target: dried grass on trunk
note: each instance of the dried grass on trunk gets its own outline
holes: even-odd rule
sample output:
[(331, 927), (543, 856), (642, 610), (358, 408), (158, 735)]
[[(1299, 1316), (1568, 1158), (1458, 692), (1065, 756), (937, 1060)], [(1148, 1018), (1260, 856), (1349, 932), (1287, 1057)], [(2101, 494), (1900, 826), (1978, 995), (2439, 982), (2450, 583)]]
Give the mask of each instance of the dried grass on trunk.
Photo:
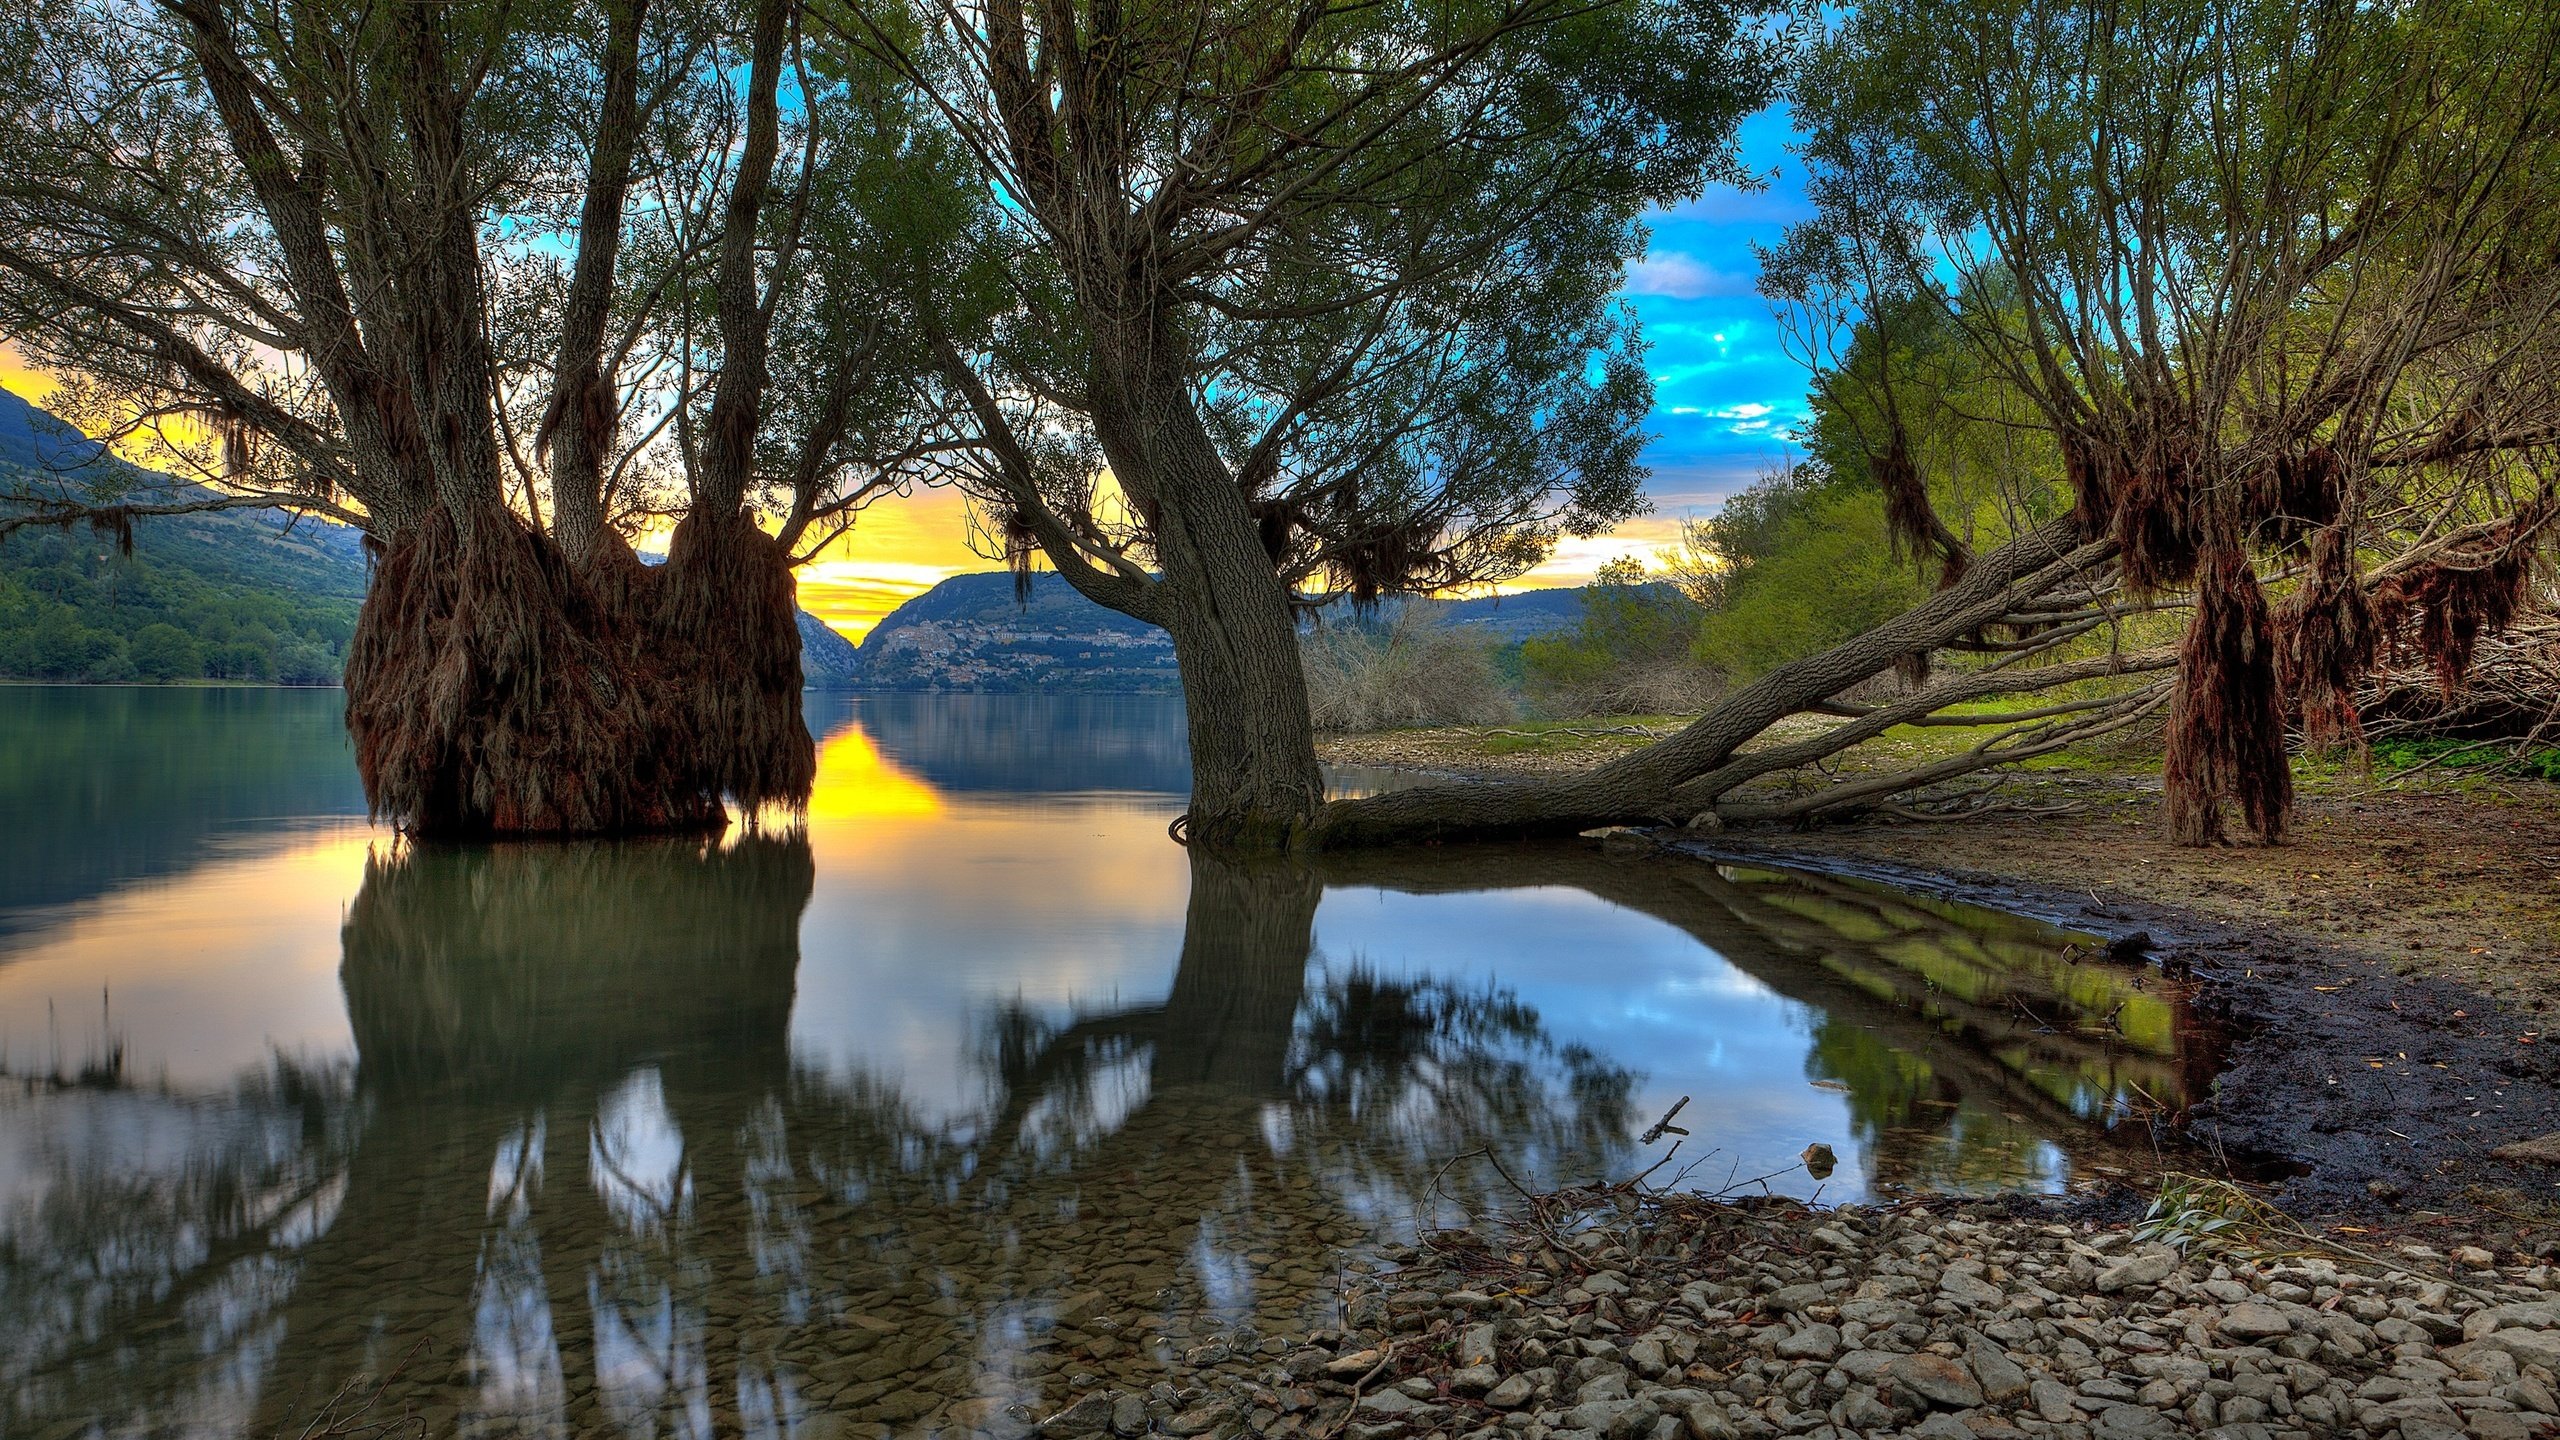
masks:
[(583, 576), (551, 540), (501, 516), (461, 533), (441, 521), (417, 528), (384, 554), (349, 649), (347, 721), (372, 813), (415, 835), (455, 838), (719, 829), (726, 821), (725, 799), (749, 806), (806, 801), (815, 753), (799, 714), (799, 648), (790, 576), (770, 542), (684, 546), (686, 563), (651, 572), (616, 544)]
[(2245, 555), (2236, 546), (2212, 545), (2199, 562), (2196, 611), (2181, 641), (2178, 685), (2167, 733), (2165, 805), (2169, 834), (2176, 843), (2199, 847), (2225, 839), (2223, 805), (2236, 804), (2256, 838), (2267, 844), (2281, 843), (2291, 802), (2291, 774), (2285, 751), (2285, 727), (2267, 604)]
[(2287, 699), (2299, 714), (2306, 746), (2321, 751), (2362, 751), (2365, 736), (2356, 700), (2376, 664), (2384, 632), (2362, 582), (2352, 541), (2346, 525), (2330, 525), (2312, 538), (2310, 574), (2275, 612), (2278, 676)]

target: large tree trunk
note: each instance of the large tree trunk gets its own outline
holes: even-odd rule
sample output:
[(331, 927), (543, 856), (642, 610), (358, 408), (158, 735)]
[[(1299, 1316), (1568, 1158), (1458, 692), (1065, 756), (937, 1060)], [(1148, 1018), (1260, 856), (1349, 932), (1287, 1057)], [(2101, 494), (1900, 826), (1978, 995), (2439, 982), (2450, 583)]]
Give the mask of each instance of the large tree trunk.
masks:
[(499, 513), (464, 534), (437, 519), (399, 537), (382, 558), (351, 643), (346, 673), (347, 721), (372, 812), (413, 835), (446, 838), (720, 829), (730, 801), (746, 807), (804, 804), (815, 772), (815, 749), (800, 715), (800, 651), (792, 579), (777, 546), (748, 527), (683, 523), (668, 565), (649, 570), (613, 540), (595, 565), (574, 568), (552, 540)]
[(1302, 844), (1324, 801), (1294, 614), (1238, 484), (1220, 457), (1179, 381), (1132, 360), (1117, 373), (1140, 376), (1130, 392), (1098, 384), (1097, 431), (1121, 481), (1148, 517), (1162, 580), (1151, 592), (1151, 616), (1173, 639), (1185, 695), (1193, 775), (1186, 831), (1191, 843), (1230, 852), (1277, 852)]

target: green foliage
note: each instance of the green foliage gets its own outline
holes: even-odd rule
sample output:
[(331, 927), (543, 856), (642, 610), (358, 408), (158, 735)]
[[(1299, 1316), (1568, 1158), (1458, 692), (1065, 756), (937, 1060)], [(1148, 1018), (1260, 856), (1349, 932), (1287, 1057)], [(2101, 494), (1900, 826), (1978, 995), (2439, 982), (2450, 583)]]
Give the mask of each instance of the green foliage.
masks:
[(1645, 580), (1640, 564), (1612, 562), (1581, 592), (1582, 615), (1573, 630), (1523, 640), (1521, 652), (1522, 681), (1533, 702), (1549, 713), (1687, 712), (1705, 702), (1712, 678), (1697, 671), (1690, 659), (1691, 642), (1705, 610), (1673, 585)]
[(1897, 557), (1886, 529), (1883, 497), (1860, 477), (1845, 477), (1804, 466), (1737, 495), (1715, 522), (1713, 534), (1728, 569), (1722, 604), (1705, 616), (1696, 633), (1694, 658), (1738, 684), (1786, 662), (1846, 640), (1920, 603), (1930, 591), (1927, 582), (1911, 561)]
[(130, 558), (88, 532), (21, 532), (0, 545), (0, 677), (97, 683), (207, 679), (325, 685), (337, 683), (359, 602), (358, 594), (344, 593), (347, 566), (285, 550), (272, 553), (272, 535), (198, 533), (170, 524), (145, 524)]
[(2471, 741), (2452, 739), (2388, 739), (2372, 744), (2371, 761), (2378, 773), (2405, 771), (2423, 766), (2478, 773), (2520, 775), (2560, 784), (2560, 746), (2520, 748), (2505, 741)]

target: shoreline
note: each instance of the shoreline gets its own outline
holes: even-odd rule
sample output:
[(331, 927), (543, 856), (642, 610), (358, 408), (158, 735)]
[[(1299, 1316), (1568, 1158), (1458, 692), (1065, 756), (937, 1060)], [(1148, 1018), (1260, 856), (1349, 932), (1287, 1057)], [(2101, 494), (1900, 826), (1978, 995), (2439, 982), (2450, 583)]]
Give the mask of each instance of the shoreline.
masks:
[[(2560, 1226), (2560, 1138), (2528, 1154), (2502, 1148), (2560, 1134), (2560, 899), (2560, 787), (2528, 781), (2510, 787), (2386, 789), (2370, 782), (2306, 784), (2293, 844), (2183, 851), (2158, 839), (2156, 778), (2123, 770), (2025, 771), (2011, 778), (2014, 810), (1960, 819), (1618, 834), (1609, 843), (1717, 862), (1769, 864), (1867, 878), (2115, 937), (2147, 931), (2156, 959), (2192, 970), (2232, 1043), (2212, 1097), (2187, 1113), (2188, 1133), (2243, 1172), (2283, 1173), (2277, 1201), (2304, 1216), (2367, 1217), (2387, 1211), (2479, 1215), (2522, 1230)], [(1324, 758), (1335, 763), (1429, 762), (1428, 772), (1460, 781), (1522, 773), (1504, 757), (1474, 766), (1464, 731), (1327, 738)], [(1527, 763), (1551, 774), (1605, 757), (1534, 755)]]
[(1752, 1440), (1902, 1436), (1915, 1440), (2140, 1440), (2197, 1433), (2229, 1440), (2302, 1440), (2346, 1434), (2403, 1440), (2524, 1440), (2560, 1425), (2560, 1272), (2536, 1255), (2368, 1236), (2344, 1247), (2280, 1227), (2204, 1231), (2199, 1220), (2148, 1235), (2035, 1202), (1941, 1201), (1817, 1210), (1786, 1200), (1727, 1201), (1644, 1192), (1624, 1184), (1531, 1198), (1504, 1219), (1435, 1234), (1350, 1305), (1349, 1327), (1267, 1344), (1258, 1364), (1217, 1366), (1202, 1386), (1091, 1394), (1037, 1423), (1041, 1435), (1343, 1436), (1345, 1440)]

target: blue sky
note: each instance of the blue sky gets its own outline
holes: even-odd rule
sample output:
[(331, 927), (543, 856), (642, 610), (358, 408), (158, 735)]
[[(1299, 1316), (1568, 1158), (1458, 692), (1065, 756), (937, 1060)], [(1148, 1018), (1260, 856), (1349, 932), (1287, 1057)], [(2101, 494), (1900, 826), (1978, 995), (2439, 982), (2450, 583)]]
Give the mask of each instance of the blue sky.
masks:
[(1752, 480), (1786, 453), (1783, 436), (1804, 418), (1805, 371), (1783, 351), (1771, 304), (1757, 293), (1758, 265), (1751, 246), (1775, 244), (1788, 224), (1811, 216), (1798, 159), (1786, 149), (1794, 135), (1786, 110), (1773, 107), (1744, 123), (1741, 149), (1747, 167), (1768, 177), (1767, 188), (1752, 193), (1716, 186), (1697, 201), (1653, 217), (1650, 253), (1631, 270), (1626, 291), (1641, 317), (1658, 394), (1650, 428), (1658, 435), (1645, 454), (1655, 474), (1649, 488), (1663, 517), (1703, 512)]

